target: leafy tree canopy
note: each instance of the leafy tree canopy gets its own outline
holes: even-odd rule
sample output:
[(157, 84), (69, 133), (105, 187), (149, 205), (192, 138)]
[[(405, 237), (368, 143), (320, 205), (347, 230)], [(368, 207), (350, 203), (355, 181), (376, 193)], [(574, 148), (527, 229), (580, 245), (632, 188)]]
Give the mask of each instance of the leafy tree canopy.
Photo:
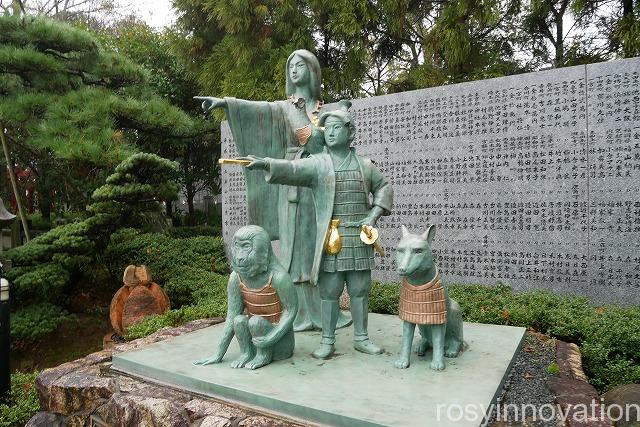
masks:
[(189, 114), (196, 127), (202, 131), (192, 138), (183, 138), (175, 140), (168, 144), (161, 144), (155, 139), (141, 145), (145, 151), (154, 152), (179, 162), (180, 168), (179, 180), (186, 199), (189, 213), (194, 211), (193, 199), (198, 192), (208, 189), (215, 194), (218, 190), (218, 168), (216, 163), (220, 150), (219, 122), (209, 120), (205, 122), (200, 103), (194, 101), (193, 96), (200, 92), (198, 83), (181, 58), (176, 52), (174, 45), (181, 34), (170, 28), (160, 32), (154, 30), (133, 16), (101, 29), (97, 33), (102, 45), (111, 50), (125, 56), (143, 67), (149, 74), (149, 89), (171, 103)]
[(82, 207), (103, 173), (140, 148), (193, 138), (209, 131), (183, 111), (149, 91), (149, 72), (121, 54), (101, 47), (97, 39), (86, 31), (42, 17), (14, 16), (0, 16), (0, 123), (4, 126), (14, 157), (23, 168), (29, 167), (34, 174), (43, 216), (55, 195), (71, 206)]
[(284, 92), (284, 65), (287, 55), (295, 49), (306, 48), (316, 53), (323, 68), (325, 101), (387, 93), (526, 72), (550, 66), (558, 67), (607, 60), (614, 56), (638, 55), (638, 0), (357, 0), (353, 1), (305, 0), (263, 0), (256, 2), (225, 0), (174, 0), (183, 37), (177, 43), (205, 93), (218, 96), (227, 95), (257, 100), (281, 99)]

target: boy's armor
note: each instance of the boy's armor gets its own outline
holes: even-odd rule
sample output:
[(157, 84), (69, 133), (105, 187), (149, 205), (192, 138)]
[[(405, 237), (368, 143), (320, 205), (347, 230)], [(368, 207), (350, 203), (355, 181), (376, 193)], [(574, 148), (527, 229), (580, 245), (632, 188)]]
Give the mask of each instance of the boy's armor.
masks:
[(339, 233), (342, 238), (342, 248), (338, 254), (330, 255), (325, 253), (323, 263), (323, 271), (330, 272), (356, 270), (371, 270), (375, 266), (372, 246), (364, 244), (360, 238), (361, 226), (348, 225), (362, 220), (367, 216), (370, 209), (367, 205), (368, 196), (364, 191), (364, 184), (362, 174), (353, 153), (335, 170), (335, 193), (333, 209), (333, 219), (340, 219)]

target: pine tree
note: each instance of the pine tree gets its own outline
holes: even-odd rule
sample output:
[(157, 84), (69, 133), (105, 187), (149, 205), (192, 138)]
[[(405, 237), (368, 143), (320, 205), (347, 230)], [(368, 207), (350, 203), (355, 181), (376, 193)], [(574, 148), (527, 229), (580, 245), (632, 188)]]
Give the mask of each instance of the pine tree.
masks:
[[(194, 101), (193, 96), (200, 91), (196, 79), (187, 69), (184, 62), (179, 59), (174, 48), (174, 42), (182, 36), (173, 29), (168, 28), (160, 32), (154, 30), (145, 23), (131, 17), (99, 30), (98, 36), (106, 48), (123, 55), (140, 65), (150, 73), (149, 87), (157, 94), (170, 103), (186, 112), (197, 126), (204, 131), (192, 138), (174, 139), (171, 143), (161, 144), (155, 139), (141, 144), (144, 151), (153, 152), (169, 159), (177, 161), (180, 166), (179, 180), (185, 197), (190, 219), (194, 213), (194, 199), (197, 193), (207, 189), (214, 193), (218, 193), (219, 171), (217, 160), (220, 155), (220, 142), (219, 124), (209, 121), (204, 121), (204, 116), (199, 103)], [(171, 204), (167, 210), (171, 213)]]
[(183, 111), (152, 93), (148, 84), (149, 76), (147, 71), (120, 54), (103, 49), (94, 36), (83, 30), (41, 17), (0, 16), (0, 123), (4, 126), (14, 159), (24, 169), (29, 168), (34, 175), (39, 207), (46, 218), (49, 214), (54, 199), (68, 208), (82, 209), (91, 193), (109, 170), (141, 147), (157, 146), (195, 137), (212, 131), (195, 122)]
[(91, 215), (84, 220), (60, 226), (55, 228), (24, 245), (11, 250), (6, 254), (12, 263), (12, 268), (8, 273), (8, 278), (14, 285), (16, 299), (20, 305), (46, 301), (59, 304), (63, 301), (67, 290), (81, 275), (83, 271), (107, 245), (111, 233), (122, 227), (144, 227), (149, 225), (149, 218), (158, 218), (161, 210), (160, 200), (176, 199), (179, 187), (176, 181), (177, 171), (177, 164), (153, 154), (139, 153), (131, 156), (117, 166), (113, 174), (108, 177), (105, 184), (95, 190), (91, 197), (91, 204), (86, 208)]

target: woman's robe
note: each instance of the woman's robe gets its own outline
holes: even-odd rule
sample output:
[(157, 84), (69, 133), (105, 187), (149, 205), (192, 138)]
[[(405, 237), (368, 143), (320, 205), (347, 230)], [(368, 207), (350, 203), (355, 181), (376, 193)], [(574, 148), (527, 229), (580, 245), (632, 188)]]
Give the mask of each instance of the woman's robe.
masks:
[[(274, 241), (278, 239), (280, 244), (279, 259), (291, 276), (294, 283), (298, 285), (299, 310), (295, 326), (306, 324), (309, 320), (316, 328), (321, 326), (319, 307), (320, 300), (317, 288), (311, 284), (315, 248), (312, 236), (316, 236), (316, 222), (313, 195), (309, 188), (281, 185), (270, 185), (265, 182), (264, 172), (244, 169), (246, 183), (248, 223), (263, 227)], [(319, 152), (322, 148), (316, 134), (304, 147), (299, 145), (294, 133), (294, 125), (296, 114), (295, 107), (291, 100), (270, 102), (241, 100), (227, 96), (227, 117), (239, 156), (251, 155), (291, 160), (304, 158), (310, 153)], [(352, 321), (349, 317), (341, 314), (337, 327), (347, 326)]]

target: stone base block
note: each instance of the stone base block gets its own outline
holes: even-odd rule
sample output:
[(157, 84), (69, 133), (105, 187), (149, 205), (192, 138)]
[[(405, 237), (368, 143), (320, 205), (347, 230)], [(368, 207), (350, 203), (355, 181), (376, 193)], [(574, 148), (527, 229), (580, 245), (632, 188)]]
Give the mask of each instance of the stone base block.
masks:
[(410, 368), (402, 371), (394, 367), (401, 342), (402, 325), (399, 317), (371, 314), (369, 318), (369, 330), (372, 341), (386, 349), (384, 354), (375, 356), (358, 353), (352, 346), (352, 327), (338, 330), (335, 356), (326, 362), (313, 359), (310, 355), (320, 341), (320, 332), (296, 333), (296, 354), (290, 359), (277, 362), (259, 370), (233, 369), (228, 364), (240, 354), (235, 339), (221, 365), (195, 366), (191, 361), (209, 356), (214, 352), (222, 332), (223, 323), (138, 349), (113, 355), (113, 369), (131, 375), (219, 398), (310, 422), (338, 426), (478, 426), (501, 389), (515, 353), (519, 350), (525, 332), (524, 328), (465, 323), (464, 336), (469, 348), (457, 358), (446, 360), (447, 366), (444, 371), (436, 372), (429, 369), (431, 354), (421, 357), (413, 354)]

